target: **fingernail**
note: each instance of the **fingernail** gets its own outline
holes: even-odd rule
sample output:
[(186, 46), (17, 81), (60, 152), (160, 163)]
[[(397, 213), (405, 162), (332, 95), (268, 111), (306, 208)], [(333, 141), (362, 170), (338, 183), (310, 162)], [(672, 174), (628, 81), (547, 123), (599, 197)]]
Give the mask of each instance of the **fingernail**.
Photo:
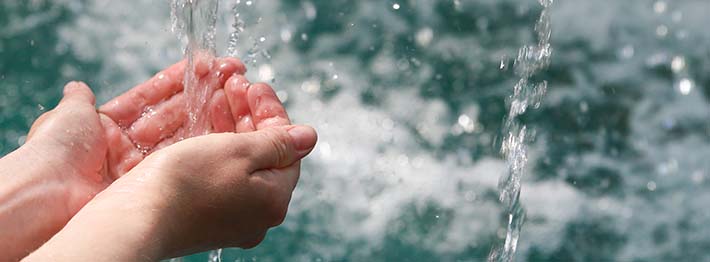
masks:
[(315, 145), (317, 135), (313, 129), (309, 127), (303, 126), (295, 126), (287, 130), (292, 139), (294, 144), (294, 147), (299, 153), (304, 154), (311, 150)]

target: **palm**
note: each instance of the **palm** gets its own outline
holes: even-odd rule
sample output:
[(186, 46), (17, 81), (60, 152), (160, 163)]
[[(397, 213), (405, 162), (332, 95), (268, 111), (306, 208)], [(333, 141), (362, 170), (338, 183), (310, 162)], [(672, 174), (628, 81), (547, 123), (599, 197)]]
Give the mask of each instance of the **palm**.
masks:
[[(183, 61), (158, 74), (150, 80), (138, 86), (100, 107), (99, 112), (107, 117), (102, 117), (102, 123), (106, 132), (108, 151), (106, 162), (109, 176), (115, 179), (126, 173), (152, 152), (173, 144), (181, 139), (189, 136), (186, 124), (187, 117), (185, 97), (183, 93), (183, 72), (187, 64)], [(226, 132), (249, 132), (270, 127), (290, 124), (287, 114), (272, 88), (265, 84), (252, 84), (242, 75), (245, 71), (244, 65), (236, 59), (225, 58), (211, 68), (206, 63), (198, 63), (196, 68), (200, 83), (206, 85), (201, 87), (210, 89), (206, 110), (208, 115), (207, 121), (202, 124), (207, 126), (197, 128), (217, 133)]]
[[(120, 177), (140, 162), (147, 155), (159, 149), (173, 144), (186, 136), (186, 127), (187, 113), (185, 107), (186, 103), (183, 91), (183, 75), (187, 62), (183, 61), (159, 73), (148, 81), (119, 96), (100, 107), (99, 112), (107, 117), (102, 117), (102, 123), (106, 133), (107, 143), (109, 148), (106, 160), (107, 173), (113, 179)], [(205, 63), (197, 63), (197, 74), (201, 83), (210, 83), (203, 87), (210, 89), (207, 108), (208, 120), (203, 128), (212, 132), (227, 132), (234, 131), (234, 121), (230, 112), (228, 101), (222, 88), (227, 78), (235, 74), (243, 74), (245, 70), (243, 65), (236, 59), (222, 59), (211, 66)]]

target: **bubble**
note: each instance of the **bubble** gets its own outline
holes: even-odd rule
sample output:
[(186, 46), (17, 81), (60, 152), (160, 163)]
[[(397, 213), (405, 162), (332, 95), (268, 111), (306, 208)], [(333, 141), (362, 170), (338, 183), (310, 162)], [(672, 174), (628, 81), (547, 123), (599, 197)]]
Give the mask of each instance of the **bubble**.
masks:
[(398, 10), (400, 9), (400, 5), (398, 3), (394, 3), (392, 6), (392, 7), (394, 10)]

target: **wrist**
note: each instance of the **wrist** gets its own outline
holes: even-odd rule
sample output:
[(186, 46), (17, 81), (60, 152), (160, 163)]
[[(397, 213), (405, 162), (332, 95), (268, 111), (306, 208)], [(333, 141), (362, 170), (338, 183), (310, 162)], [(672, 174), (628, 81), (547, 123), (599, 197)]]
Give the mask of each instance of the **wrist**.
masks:
[(0, 241), (0, 247), (5, 258), (18, 259), (37, 248), (63, 227), (72, 215), (67, 208), (67, 204), (62, 197), (67, 193), (66, 185), (55, 179), (50, 178), (52, 172), (32, 161), (37, 161), (27, 150), (19, 149), (0, 159), (0, 166), (4, 167), (0, 173), (0, 224), (7, 226), (0, 227), (0, 233), (3, 237)]
[(144, 194), (142, 182), (131, 179), (119, 179), (78, 212), (66, 226), (41, 248), (30, 256), (26, 261), (96, 261), (107, 258), (118, 261), (157, 261), (164, 258), (166, 253), (164, 248), (167, 244), (169, 227), (165, 224), (170, 218), (163, 212), (167, 208), (159, 206), (165, 201), (158, 201), (156, 197)]

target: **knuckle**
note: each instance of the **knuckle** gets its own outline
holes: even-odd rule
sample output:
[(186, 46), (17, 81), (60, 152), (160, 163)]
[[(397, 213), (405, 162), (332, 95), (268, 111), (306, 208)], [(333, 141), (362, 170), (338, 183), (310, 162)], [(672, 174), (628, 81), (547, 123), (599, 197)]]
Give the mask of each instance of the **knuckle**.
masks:
[(289, 152), (288, 139), (289, 139), (287, 134), (285, 134), (285, 131), (273, 128), (268, 130), (270, 131), (264, 134), (268, 136), (267, 140), (272, 149), (274, 159), (276, 163), (284, 163), (288, 158)]

